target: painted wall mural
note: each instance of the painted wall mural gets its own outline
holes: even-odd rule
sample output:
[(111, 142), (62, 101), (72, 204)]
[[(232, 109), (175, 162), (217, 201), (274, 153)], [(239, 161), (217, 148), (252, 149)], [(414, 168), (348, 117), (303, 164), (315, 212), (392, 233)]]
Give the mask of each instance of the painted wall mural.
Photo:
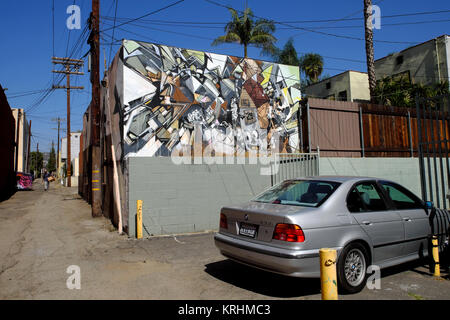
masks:
[(261, 138), (270, 146), (270, 138), (276, 136), (280, 137), (280, 152), (298, 152), (299, 145), (297, 113), (301, 97), (299, 73), (298, 67), (191, 50), (149, 43), (124, 40), (120, 57), (122, 66), (123, 88), (119, 94), (121, 102), (120, 110), (123, 124), (124, 156), (169, 156), (176, 150), (199, 143), (203, 149), (209, 146), (213, 153), (232, 154), (238, 149), (246, 151), (261, 148)]

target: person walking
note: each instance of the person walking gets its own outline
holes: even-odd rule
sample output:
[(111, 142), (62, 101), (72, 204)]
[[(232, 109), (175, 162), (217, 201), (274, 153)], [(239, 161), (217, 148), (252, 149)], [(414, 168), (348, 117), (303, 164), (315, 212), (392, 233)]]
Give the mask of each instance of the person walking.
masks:
[(44, 170), (43, 178), (44, 182), (44, 190), (47, 191), (49, 187), (49, 182), (48, 178), (50, 177), (50, 173), (47, 172), (47, 170)]

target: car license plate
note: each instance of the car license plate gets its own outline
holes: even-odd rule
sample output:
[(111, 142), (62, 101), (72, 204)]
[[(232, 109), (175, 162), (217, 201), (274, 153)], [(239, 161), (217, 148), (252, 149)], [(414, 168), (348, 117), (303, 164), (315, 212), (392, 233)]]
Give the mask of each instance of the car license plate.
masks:
[(257, 230), (257, 226), (255, 225), (245, 223), (241, 223), (239, 231), (239, 234), (245, 236), (253, 238), (255, 238)]

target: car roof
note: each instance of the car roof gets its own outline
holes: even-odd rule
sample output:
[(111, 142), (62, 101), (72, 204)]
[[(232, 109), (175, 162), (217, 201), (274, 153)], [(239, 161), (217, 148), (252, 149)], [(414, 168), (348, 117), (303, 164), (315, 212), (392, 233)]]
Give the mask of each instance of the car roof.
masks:
[(390, 181), (386, 179), (381, 179), (373, 177), (355, 176), (338, 176), (328, 175), (326, 176), (311, 176), (295, 179), (296, 180), (308, 180), (329, 181), (342, 183), (350, 181), (356, 182), (360, 181), (373, 180), (379, 180)]

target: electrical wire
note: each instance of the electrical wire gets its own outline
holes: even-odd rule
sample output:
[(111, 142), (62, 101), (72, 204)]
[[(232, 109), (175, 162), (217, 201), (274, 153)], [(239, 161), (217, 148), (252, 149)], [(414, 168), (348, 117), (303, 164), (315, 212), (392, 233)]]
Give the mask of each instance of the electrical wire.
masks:
[[(301, 30), (309, 32), (323, 35), (333, 37), (351, 40), (365, 41), (365, 39), (363, 38), (345, 35), (343, 35), (319, 31), (307, 28), (296, 26), (282, 22), (272, 21), (276, 24), (287, 26), (292, 28), (293, 29)], [(375, 39), (372, 41), (381, 43), (398, 44), (412, 44), (414, 45), (419, 43), (417, 42), (396, 41), (382, 40), (375, 40)], [(229, 9), (231, 9), (231, 7), (226, 6), (216, 2), (212, 0), (203, 0), (214, 5)], [(267, 19), (254, 15), (255, 18), (268, 20)], [(235, 10), (237, 11), (242, 13), (243, 12), (239, 10)]]
[[(184, 2), (184, 0), (180, 0), (173, 3), (159, 9), (155, 10), (151, 12), (141, 16), (122, 23), (116, 26), (116, 27), (120, 27), (122, 26), (138, 20), (142, 19), (146, 17), (160, 12), (168, 9), (183, 2)], [(112, 27), (104, 30), (102, 31), (107, 31), (112, 29)]]
[[(115, 8), (114, 23), (112, 31), (112, 38), (114, 39), (115, 30), (116, 26), (116, 18), (117, 14), (118, 0), (115, 0)], [(108, 66), (110, 65), (111, 57), (112, 48), (112, 44), (111, 42), (110, 47), (108, 61)]]
[[(158, 23), (189, 25), (217, 25), (224, 26), (229, 22), (205, 21), (185, 21), (153, 19), (139, 19), (143, 22)], [(353, 21), (364, 21), (364, 17), (359, 17), (355, 18), (342, 18), (338, 19), (306, 20), (297, 20), (275, 21), (281, 23), (315, 23), (330, 22)], [(381, 16), (382, 19), (387, 19), (401, 17), (412, 16), (427, 15), (443, 13), (449, 13), (450, 10), (442, 10), (438, 11), (434, 11), (420, 12), (401, 14), (389, 15)], [(120, 17), (116, 17), (116, 21), (128, 21), (132, 18)], [(107, 20), (113, 20), (115, 17), (107, 16), (101, 16), (102, 19)], [(350, 16), (361, 12), (361, 9), (356, 12), (349, 15)], [(383, 1), (381, 1), (376, 4), (378, 4)]]

